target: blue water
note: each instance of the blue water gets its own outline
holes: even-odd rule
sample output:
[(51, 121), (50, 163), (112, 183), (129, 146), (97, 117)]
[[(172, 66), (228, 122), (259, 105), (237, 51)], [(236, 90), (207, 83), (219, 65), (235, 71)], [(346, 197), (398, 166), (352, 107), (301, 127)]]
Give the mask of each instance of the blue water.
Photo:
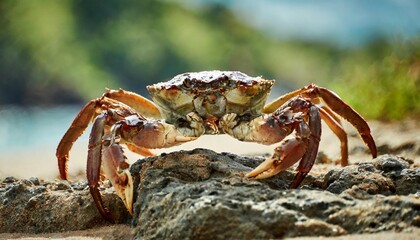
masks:
[[(43, 108), (45, 107), (33, 107), (27, 108), (12, 106), (7, 107), (3, 106), (0, 110), (0, 152), (11, 151), (27, 150), (44, 147), (51, 147), (54, 149), (69, 126), (74, 118), (80, 110), (82, 106), (62, 106)], [(83, 135), (82, 138), (86, 138), (88, 137)]]

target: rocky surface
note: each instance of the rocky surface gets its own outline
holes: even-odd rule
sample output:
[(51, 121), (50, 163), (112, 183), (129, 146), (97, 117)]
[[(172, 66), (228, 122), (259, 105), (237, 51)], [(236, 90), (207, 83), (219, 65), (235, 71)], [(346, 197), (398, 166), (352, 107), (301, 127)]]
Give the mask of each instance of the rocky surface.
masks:
[[(56, 181), (52, 182), (40, 180), (36, 178), (24, 179), (19, 180), (12, 177), (7, 177), (0, 183), (0, 232), (41, 233), (59, 232), (77, 230), (81, 230), (105, 225), (106, 223), (102, 218), (96, 209), (88, 188), (86, 182), (76, 182), (71, 184), (66, 181)], [(124, 205), (111, 189), (107, 189), (103, 188), (103, 197), (106, 204), (115, 210), (114, 216), (118, 222), (128, 222), (129, 215), (125, 209)]]
[[(244, 174), (259, 164), (264, 159), (260, 157), (247, 158), (227, 153), (220, 154), (204, 149), (197, 149), (192, 151), (180, 151), (140, 160), (132, 166), (131, 170), (135, 178), (137, 198), (134, 204), (134, 215), (132, 220), (127, 214), (122, 203), (114, 193), (112, 188), (103, 187), (104, 201), (112, 211), (119, 223), (131, 223), (132, 228), (127, 229), (127, 225), (121, 225), (124, 230), (108, 232), (103, 238), (108, 239), (126, 238), (155, 239), (233, 239), (278, 238), (304, 236), (339, 236), (349, 234), (362, 234), (389, 231), (409, 233), (417, 233), (420, 226), (420, 169), (415, 167), (413, 161), (391, 155), (383, 155), (373, 160), (342, 168), (337, 167), (325, 173), (308, 175), (300, 189), (291, 190), (287, 188), (295, 173), (289, 170), (269, 179), (257, 181), (245, 178)], [(106, 224), (98, 214), (84, 182), (50, 182), (37, 179), (20, 180), (10, 177), (0, 180), (0, 233), (30, 233), (61, 232), (97, 228)]]
[(136, 237), (156, 239), (166, 238), (171, 239), (207, 239), (211, 238), (230, 239), (277, 238), (301, 236), (334, 236), (359, 233), (369, 233), (390, 230), (400, 231), (415, 227), (420, 227), (420, 172), (418, 168), (410, 169), (410, 161), (390, 155), (383, 155), (373, 161), (330, 171), (325, 176), (311, 177), (307, 178), (302, 189), (294, 190), (286, 189), (295, 173), (287, 171), (267, 180), (257, 181), (245, 178), (244, 174), (259, 163), (261, 159), (242, 158), (231, 154), (218, 154), (208, 150), (198, 149), (193, 151), (182, 151), (158, 157), (148, 158), (133, 165), (132, 170), (139, 180), (138, 197), (134, 205), (135, 212), (133, 221)]

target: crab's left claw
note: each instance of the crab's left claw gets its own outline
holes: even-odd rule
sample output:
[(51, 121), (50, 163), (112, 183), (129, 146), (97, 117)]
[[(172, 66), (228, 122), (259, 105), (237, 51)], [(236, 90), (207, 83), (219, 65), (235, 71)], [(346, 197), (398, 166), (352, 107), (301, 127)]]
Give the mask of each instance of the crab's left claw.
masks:
[(125, 161), (125, 157), (122, 150), (121, 146), (113, 141), (113, 139), (108, 143), (106, 139), (102, 150), (103, 164), (103, 170), (105, 174), (109, 179), (113, 185), (117, 194), (122, 200), (128, 211), (132, 215), (133, 213), (132, 209), (133, 199), (133, 180), (130, 172), (129, 171), (129, 164)]
[(133, 179), (128, 169), (124, 171), (124, 174), (128, 177), (128, 181), (127, 185), (123, 188), (123, 193), (125, 197), (121, 197), (122, 193), (118, 195), (122, 198), (125, 205), (128, 211), (132, 216), (133, 214), (133, 196), (134, 190)]
[(288, 168), (298, 161), (302, 158), (306, 151), (306, 146), (303, 140), (296, 138), (292, 138), (283, 141), (280, 146), (276, 148), (272, 157), (267, 159), (256, 168), (250, 172), (245, 176), (257, 179), (262, 179), (271, 177)]
[(101, 168), (101, 164), (103, 167), (103, 171), (114, 187), (118, 195), (122, 200), (129, 212), (132, 214), (133, 192), (133, 182), (132, 177), (129, 171), (129, 165), (126, 161), (121, 146), (116, 142), (115, 135), (115, 131), (109, 132), (105, 134), (104, 131), (107, 115), (108, 114), (104, 113), (95, 118), (95, 119), (90, 136), (87, 166), (87, 174), (88, 184), (95, 203), (101, 215), (109, 222), (113, 223), (114, 221), (109, 210), (104, 206), (99, 189), (99, 183)]
[[(128, 169), (129, 165), (126, 161), (122, 151), (121, 146), (115, 143), (110, 144), (102, 147), (103, 169), (104, 173), (109, 179), (113, 185), (117, 194), (122, 200), (128, 211), (132, 216), (133, 212), (132, 210), (133, 198), (133, 182), (132, 177)], [(104, 206), (101, 195), (98, 188), (99, 186), (98, 182), (99, 180), (101, 162), (100, 155), (94, 154), (88, 160), (88, 170), (88, 180), (91, 194), (92, 194), (94, 201), (101, 215), (109, 222), (114, 223), (114, 221), (109, 210)]]

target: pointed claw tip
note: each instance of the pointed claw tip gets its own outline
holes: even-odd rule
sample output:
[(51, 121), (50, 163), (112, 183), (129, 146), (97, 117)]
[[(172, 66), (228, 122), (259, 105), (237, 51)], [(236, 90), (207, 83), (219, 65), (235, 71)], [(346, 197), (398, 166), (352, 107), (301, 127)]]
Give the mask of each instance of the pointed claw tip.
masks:
[(128, 182), (126, 187), (124, 190), (124, 197), (123, 201), (130, 215), (133, 215), (133, 198), (134, 188), (133, 179), (130, 173), (127, 168), (127, 170), (125, 170), (125, 174), (126, 174), (128, 178)]
[(253, 178), (257, 175), (252, 173), (254, 172), (253, 171), (249, 172), (248, 172), (245, 176), (249, 178)]
[(277, 174), (279, 171), (271, 166), (258, 166), (257, 168), (246, 174), (246, 177), (255, 179), (259, 180), (260, 179), (265, 179), (273, 176)]
[(258, 179), (258, 176), (262, 174), (265, 170), (264, 170), (260, 168), (260, 170), (258, 167), (249, 172), (245, 175), (246, 177), (251, 178)]
[(180, 136), (176, 136), (175, 141), (178, 142), (187, 142), (197, 139), (197, 137), (190, 137)]

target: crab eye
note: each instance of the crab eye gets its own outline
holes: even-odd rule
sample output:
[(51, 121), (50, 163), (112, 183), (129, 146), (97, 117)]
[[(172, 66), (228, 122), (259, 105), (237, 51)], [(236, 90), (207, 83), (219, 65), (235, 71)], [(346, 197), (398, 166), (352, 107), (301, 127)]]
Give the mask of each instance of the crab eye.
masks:
[(190, 89), (192, 87), (192, 83), (190, 79), (188, 78), (186, 78), (185, 80), (184, 78), (183, 85), (186, 89)]

